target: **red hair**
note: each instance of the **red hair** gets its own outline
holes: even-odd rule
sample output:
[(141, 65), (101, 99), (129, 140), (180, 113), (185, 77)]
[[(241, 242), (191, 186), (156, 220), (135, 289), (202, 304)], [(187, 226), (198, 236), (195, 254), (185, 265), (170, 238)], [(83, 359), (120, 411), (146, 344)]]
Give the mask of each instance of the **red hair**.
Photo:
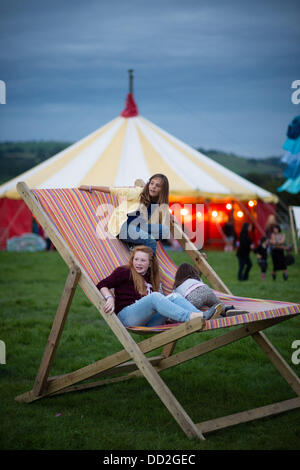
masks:
[(133, 251), (131, 252), (129, 260), (128, 265), (130, 269), (135, 288), (138, 293), (143, 296), (147, 295), (147, 290), (145, 280), (142, 275), (138, 274), (133, 265), (133, 259), (135, 255), (138, 251), (148, 254), (149, 258), (149, 281), (152, 285), (153, 291), (158, 291), (160, 286), (160, 274), (159, 265), (156, 256), (151, 248), (143, 245), (140, 245), (135, 247)]

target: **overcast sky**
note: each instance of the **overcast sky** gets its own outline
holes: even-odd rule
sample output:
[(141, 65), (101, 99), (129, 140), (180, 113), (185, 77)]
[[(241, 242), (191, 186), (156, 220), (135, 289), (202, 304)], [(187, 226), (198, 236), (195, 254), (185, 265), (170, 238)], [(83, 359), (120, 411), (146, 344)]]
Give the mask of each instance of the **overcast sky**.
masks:
[(141, 115), (192, 146), (229, 151), (242, 155), (259, 157), (284, 154), (282, 148), (289, 122), (300, 113), (300, 106), (292, 103), (292, 82), (300, 78), (300, 0), (148, 0), (50, 0), (0, 0), (0, 79), (6, 83), (6, 104), (0, 104), (0, 141), (13, 140), (51, 140), (76, 141), (118, 116), (124, 107), (128, 86), (128, 68), (134, 69), (134, 94)]

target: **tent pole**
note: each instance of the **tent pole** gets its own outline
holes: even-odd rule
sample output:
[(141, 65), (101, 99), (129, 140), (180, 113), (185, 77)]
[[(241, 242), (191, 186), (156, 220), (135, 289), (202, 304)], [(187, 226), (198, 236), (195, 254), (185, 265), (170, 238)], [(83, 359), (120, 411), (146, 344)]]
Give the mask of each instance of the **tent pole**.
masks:
[(292, 206), (289, 206), (289, 212), (290, 224), (292, 235), (294, 250), (295, 254), (299, 253), (298, 252), (298, 248), (297, 244), (295, 228), (295, 224), (293, 216), (293, 211)]
[(262, 228), (258, 223), (257, 221), (250, 212), (245, 205), (245, 204), (237, 199), (236, 200), (236, 201), (241, 208), (242, 209), (246, 212), (248, 216), (251, 220), (255, 226), (261, 234), (263, 236), (265, 236), (265, 232)]
[(129, 69), (128, 71), (129, 75), (129, 93), (132, 94), (133, 94), (133, 69)]

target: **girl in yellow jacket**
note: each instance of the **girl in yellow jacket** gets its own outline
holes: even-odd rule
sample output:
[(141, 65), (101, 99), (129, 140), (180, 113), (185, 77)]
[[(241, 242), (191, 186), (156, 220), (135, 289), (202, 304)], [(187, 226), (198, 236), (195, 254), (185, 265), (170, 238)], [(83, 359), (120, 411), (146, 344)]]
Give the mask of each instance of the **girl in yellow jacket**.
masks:
[(110, 234), (127, 243), (138, 245), (145, 245), (151, 247), (154, 253), (156, 252), (156, 240), (170, 239), (170, 218), (172, 218), (169, 212), (169, 183), (167, 177), (162, 174), (155, 174), (149, 180), (144, 187), (137, 185), (133, 187), (80, 186), (79, 190), (94, 191), (100, 191), (113, 194), (121, 201), (119, 205), (113, 212), (108, 224), (108, 229)]

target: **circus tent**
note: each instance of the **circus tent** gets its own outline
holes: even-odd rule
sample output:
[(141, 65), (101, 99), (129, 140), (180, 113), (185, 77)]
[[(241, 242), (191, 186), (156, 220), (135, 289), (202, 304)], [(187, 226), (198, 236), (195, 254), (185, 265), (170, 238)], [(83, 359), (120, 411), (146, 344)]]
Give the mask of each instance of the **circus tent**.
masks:
[(242, 200), (255, 199), (260, 199), (266, 202), (277, 202), (278, 197), (250, 182), (204, 155), (139, 115), (127, 118), (121, 115), (99, 129), (52, 157), (19, 176), (0, 186), (0, 196), (15, 199), (19, 198), (16, 188), (17, 181), (25, 181), (30, 188), (44, 188), (77, 187), (82, 184), (86, 184), (114, 186), (123, 186), (132, 185), (135, 179), (140, 178), (147, 180), (153, 173), (162, 173), (167, 175), (170, 183), (170, 190), (173, 195), (186, 196), (199, 196), (210, 199), (238, 198)]
[[(166, 174), (170, 184), (170, 201), (193, 201), (210, 203), (210, 211), (214, 210), (210, 202), (231, 204), (231, 211), (236, 201), (252, 201), (266, 203), (277, 203), (278, 197), (252, 183), (209, 158), (140, 115), (131, 90), (129, 91), (124, 111), (116, 118), (62, 151), (24, 173), (0, 186), (0, 199), (2, 211), (2, 225), (5, 218), (10, 221), (18, 208), (17, 201), (20, 197), (16, 190), (16, 182), (23, 181), (31, 188), (43, 188), (78, 187), (83, 184), (113, 186), (132, 186), (136, 179), (147, 181), (150, 176), (156, 173)], [(23, 215), (28, 214), (26, 209), (22, 209)], [(252, 210), (248, 205), (246, 211)], [(4, 211), (7, 218), (3, 217)]]

